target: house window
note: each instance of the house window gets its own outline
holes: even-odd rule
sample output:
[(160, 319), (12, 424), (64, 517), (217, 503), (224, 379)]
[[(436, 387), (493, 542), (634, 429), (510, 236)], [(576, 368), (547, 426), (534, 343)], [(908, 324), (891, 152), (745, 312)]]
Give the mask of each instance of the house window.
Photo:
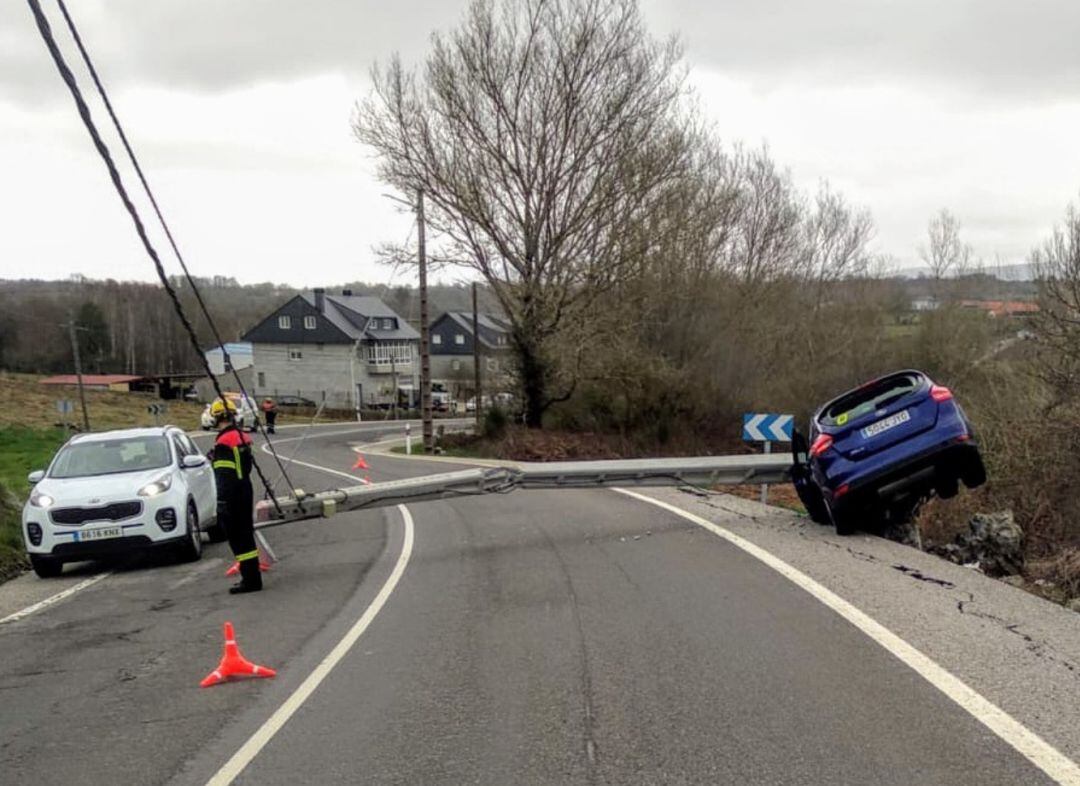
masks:
[(279, 329), (286, 330), (291, 329), (291, 317), (287, 315), (280, 315), (278, 321)]
[(394, 320), (391, 318), (386, 318), (382, 320), (382, 325), (383, 329), (390, 330), (394, 329)]
[(492, 358), (486, 358), (486, 365), (488, 372), (497, 372), (498, 368), (496, 359)]
[(298, 348), (290, 348), (288, 351), (288, 356), (290, 361), (297, 361), (302, 359), (302, 350)]
[(441, 345), (441, 338), (442, 338), (440, 334), (432, 334), (431, 339), (432, 344), (437, 345)]
[(459, 371), (461, 368), (461, 360), (454, 359), (451, 363), (451, 367), (453, 371)]
[(465, 338), (464, 334), (457, 333), (459, 334), (455, 334), (455, 344), (460, 345), (465, 345)]
[(304, 316), (304, 328), (308, 330), (312, 330), (316, 329), (316, 317), (312, 315)]
[(506, 343), (506, 336), (504, 335), (499, 335), (497, 338), (497, 344), (500, 345), (505, 345)]
[(265, 379), (265, 372), (257, 372), (257, 383), (260, 388), (265, 388), (266, 384)]

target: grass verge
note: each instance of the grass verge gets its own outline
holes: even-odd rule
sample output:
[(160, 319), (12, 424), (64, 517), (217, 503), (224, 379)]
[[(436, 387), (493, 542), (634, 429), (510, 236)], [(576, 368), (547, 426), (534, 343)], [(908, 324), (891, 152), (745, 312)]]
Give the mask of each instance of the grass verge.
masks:
[(63, 430), (55, 428), (32, 428), (17, 426), (1, 426), (0, 431), (0, 499), (0, 582), (12, 577), (26, 568), (27, 564), (21, 532), (21, 509), (30, 490), (26, 477), (30, 471), (45, 467), (58, 447), (65, 439)]

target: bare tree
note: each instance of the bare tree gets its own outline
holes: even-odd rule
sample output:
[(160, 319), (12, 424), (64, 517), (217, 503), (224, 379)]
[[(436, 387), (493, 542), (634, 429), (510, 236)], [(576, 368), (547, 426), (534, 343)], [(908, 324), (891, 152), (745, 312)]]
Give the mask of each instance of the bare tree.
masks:
[(928, 244), (919, 249), (920, 256), (930, 269), (931, 276), (935, 283), (936, 295), (941, 298), (945, 290), (942, 280), (954, 276), (961, 276), (970, 272), (974, 258), (972, 247), (963, 242), (960, 236), (961, 225), (958, 219), (946, 209), (942, 209), (938, 215), (930, 221), (928, 228)]
[(396, 57), (375, 73), (375, 92), (358, 106), (353, 131), (378, 154), (380, 178), (406, 193), (425, 192), (431, 226), (441, 237), (441, 256), (482, 273), (508, 317), (526, 403), (526, 423), (537, 427), (546, 408), (570, 392), (553, 390), (555, 364), (548, 343), (564, 326), (584, 318), (597, 294), (615, 285), (632, 258), (623, 230), (645, 221), (670, 185), (687, 174), (695, 128), (679, 108), (685, 91), (676, 41), (656, 42), (645, 31), (635, 0), (502, 0), (474, 0), (461, 26), (447, 36), (437, 35), (421, 73), (408, 72)]
[(1077, 385), (1080, 380), (1080, 211), (1071, 204), (1067, 209), (1063, 226), (1056, 226), (1051, 237), (1032, 253), (1031, 262), (1039, 287), (1040, 309), (1031, 323), (1038, 339), (1040, 376), (1055, 390), (1058, 401), (1062, 403), (1074, 400), (1077, 396)]

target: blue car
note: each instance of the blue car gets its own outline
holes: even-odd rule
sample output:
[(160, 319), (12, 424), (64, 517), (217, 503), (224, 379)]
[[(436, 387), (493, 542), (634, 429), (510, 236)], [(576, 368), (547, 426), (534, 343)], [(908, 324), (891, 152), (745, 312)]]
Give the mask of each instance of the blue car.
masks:
[(878, 378), (840, 396), (821, 407), (813, 417), (808, 438), (797, 433), (793, 441), (794, 456), (793, 479), (800, 498), (814, 521), (833, 525), (839, 535), (852, 534), (860, 525), (908, 520), (920, 501), (933, 494), (945, 499), (957, 495), (960, 482), (971, 489), (985, 482), (986, 475), (973, 427), (948, 388), (934, 383), (925, 373), (907, 369)]

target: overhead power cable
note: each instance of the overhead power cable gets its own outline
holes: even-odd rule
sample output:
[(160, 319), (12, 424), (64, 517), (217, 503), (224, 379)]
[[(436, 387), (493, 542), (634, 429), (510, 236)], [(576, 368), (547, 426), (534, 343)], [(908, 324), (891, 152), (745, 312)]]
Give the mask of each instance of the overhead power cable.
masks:
[[(109, 97), (71, 16), (63, 0), (57, 0), (57, 4), (117, 133), (183, 272), (217, 344), (221, 348), (224, 367), (231, 370), (241, 394), (250, 401), (255, 402), (248, 394), (238, 372), (232, 364), (228, 351), (197, 285), (178, 246), (112, 104)], [(272, 455), (286, 483), (292, 488), (291, 481), (263, 423), (256, 417), (256, 425), (269, 446)], [(273, 493), (268, 486), (267, 491)]]
[[(125, 187), (110, 151), (102, 139), (75, 78), (58, 47), (49, 23), (42, 10), (38, 0), (27, 0), (43, 39), (60, 74), (72, 95), (81, 119), (99, 155), (105, 164), (117, 193), (130, 216), (146, 252), (150, 258), (196, 353), (200, 359), (217, 395), (224, 401), (224, 396), (217, 378), (210, 369), (209, 362), (199, 345), (196, 333), (186, 315), (175, 290), (169, 281), (159, 256), (147, 234), (145, 226)], [(261, 481), (269, 493), (276, 510), (280, 513), (281, 508), (258, 464), (254, 462), (254, 467)]]

